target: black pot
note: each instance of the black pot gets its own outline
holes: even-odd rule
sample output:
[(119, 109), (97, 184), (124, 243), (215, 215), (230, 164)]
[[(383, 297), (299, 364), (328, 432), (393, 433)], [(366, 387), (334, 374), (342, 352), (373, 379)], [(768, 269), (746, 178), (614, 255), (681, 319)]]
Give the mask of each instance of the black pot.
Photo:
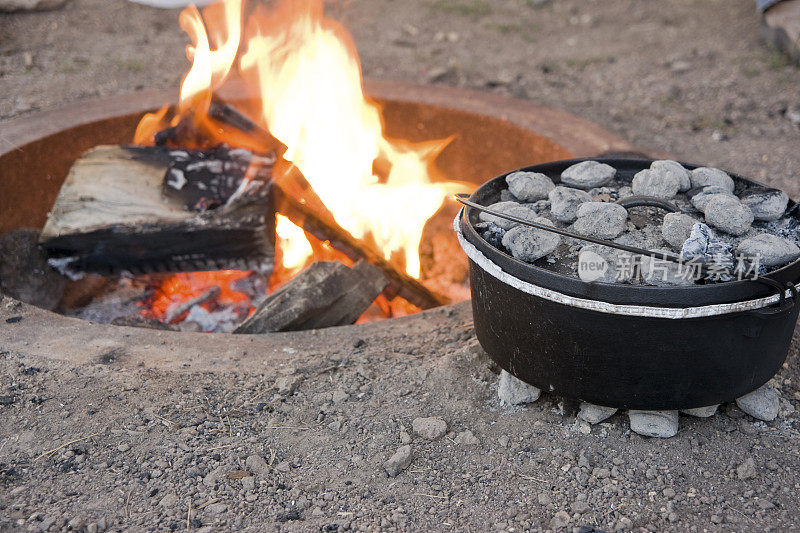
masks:
[[(467, 207), (455, 222), (462, 245), (470, 258), (470, 278), (475, 328), (479, 343), (500, 366), (517, 377), (544, 390), (568, 397), (610, 407), (650, 410), (675, 410), (708, 406), (734, 400), (765, 384), (780, 368), (786, 358), (800, 307), (795, 291), (778, 290), (767, 284), (747, 280), (686, 287), (656, 287), (588, 282), (520, 261), (487, 243), (474, 228), (479, 213)], [(499, 201), (500, 191), (505, 188), (505, 173), (483, 185), (472, 194), (469, 200), (487, 206)], [(631, 159), (594, 159), (615, 167), (623, 180), (631, 181), (635, 173), (650, 166), (651, 160)], [(788, 289), (800, 281), (800, 259), (765, 276)], [(562, 170), (584, 159), (577, 159), (526, 167), (520, 170), (545, 173), (558, 184)], [(739, 191), (759, 183), (731, 174)]]

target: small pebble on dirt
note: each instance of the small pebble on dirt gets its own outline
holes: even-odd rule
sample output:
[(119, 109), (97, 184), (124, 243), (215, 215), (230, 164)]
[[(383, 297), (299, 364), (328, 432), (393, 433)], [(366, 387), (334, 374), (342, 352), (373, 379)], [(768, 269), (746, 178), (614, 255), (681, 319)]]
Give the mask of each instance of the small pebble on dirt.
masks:
[(560, 186), (556, 186), (549, 194), (548, 197), (551, 203), (551, 214), (558, 221), (566, 223), (571, 223), (576, 219), (579, 206), (584, 203), (588, 202), (592, 202), (592, 198), (587, 192), (572, 188)]
[(411, 445), (404, 445), (397, 449), (397, 450), (384, 464), (384, 469), (390, 477), (395, 477), (407, 468), (412, 463), (412, 449)]
[(508, 188), (512, 195), (519, 200), (525, 202), (533, 202), (547, 198), (549, 193), (555, 186), (552, 180), (544, 174), (531, 172), (519, 171), (509, 174), (506, 178)]
[(270, 468), (266, 461), (261, 457), (257, 455), (251, 455), (246, 458), (245, 464), (249, 472), (250, 472), (257, 476), (264, 477), (269, 474)]
[(775, 389), (768, 384), (766, 384), (752, 392), (737, 399), (736, 404), (741, 410), (753, 417), (767, 422), (775, 420), (778, 414), (780, 406), (780, 399)]
[(741, 242), (737, 248), (738, 254), (747, 258), (750, 262), (768, 267), (778, 266), (786, 264), (800, 257), (800, 247), (796, 244), (786, 239), (767, 233), (762, 233), (752, 237), (748, 237)]
[(744, 192), (740, 197), (743, 204), (750, 208), (756, 220), (769, 221), (773, 221), (778, 219), (785, 213), (788, 203), (788, 195), (783, 191), (776, 189), (759, 187), (750, 189)]
[(737, 476), (740, 480), (747, 480), (755, 478), (757, 476), (757, 472), (755, 467), (755, 463), (752, 457), (748, 457), (747, 459), (736, 468), (736, 472)]
[(679, 415), (678, 411), (650, 411), (632, 410), (628, 412), (630, 425), (632, 431), (643, 436), (661, 438), (670, 438), (677, 434), (679, 427)]
[(561, 183), (568, 186), (586, 190), (603, 186), (610, 182), (616, 174), (616, 170), (610, 165), (593, 161), (584, 161), (569, 167), (562, 172), (561, 177)]
[(711, 199), (705, 207), (705, 219), (708, 224), (726, 233), (737, 236), (745, 234), (750, 228), (754, 219), (752, 211), (745, 205), (740, 202), (738, 198), (718, 195)]
[(627, 217), (627, 210), (620, 205), (615, 203), (595, 202), (588, 202), (580, 205), (577, 211), (577, 219), (573, 225), (573, 229), (580, 234), (592, 237), (607, 239), (612, 239), (618, 237), (625, 229)]
[(700, 167), (693, 170), (690, 177), (692, 187), (718, 186), (723, 188), (732, 193), (735, 187), (733, 180), (727, 173), (719, 169), (708, 167)]
[(457, 434), (454, 440), (456, 444), (467, 445), (475, 445), (479, 444), (479, 440), (471, 431), (467, 430)]
[(518, 405), (535, 402), (539, 398), (541, 393), (540, 389), (528, 384), (512, 375), (503, 369), (499, 378), (498, 391), (498, 396), (502, 404), (513, 405)]
[(444, 419), (437, 417), (426, 417), (424, 418), (415, 418), (412, 422), (412, 428), (414, 433), (419, 436), (428, 440), (435, 440), (444, 436), (447, 431), (447, 424)]

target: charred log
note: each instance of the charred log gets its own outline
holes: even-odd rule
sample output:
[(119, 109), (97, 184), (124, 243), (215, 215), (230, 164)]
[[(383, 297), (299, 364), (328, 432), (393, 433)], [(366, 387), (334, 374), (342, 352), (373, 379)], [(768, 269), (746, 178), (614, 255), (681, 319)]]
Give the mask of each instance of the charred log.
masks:
[(270, 271), (274, 261), (274, 215), (269, 184), (272, 164), (242, 150), (217, 149), (210, 154), (193, 150), (173, 150), (163, 147), (100, 146), (88, 151), (73, 166), (56, 200), (39, 241), (54, 260), (68, 271), (107, 274), (122, 271), (135, 273), (234, 269)]
[(237, 328), (233, 333), (261, 333), (315, 329), (354, 323), (388, 284), (380, 269), (361, 261), (351, 268), (334, 261), (319, 261), (309, 266), (267, 298), (248, 319)]

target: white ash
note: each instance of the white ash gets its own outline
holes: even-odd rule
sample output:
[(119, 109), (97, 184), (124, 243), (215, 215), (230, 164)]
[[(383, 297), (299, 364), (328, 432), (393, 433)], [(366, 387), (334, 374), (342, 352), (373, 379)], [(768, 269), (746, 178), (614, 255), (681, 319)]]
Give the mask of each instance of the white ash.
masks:
[(695, 408), (681, 410), (680, 412), (687, 415), (699, 418), (708, 418), (712, 416), (717, 412), (719, 405), (710, 406)]
[(199, 305), (195, 305), (190, 310), (183, 322), (198, 324), (203, 332), (213, 332), (230, 333), (240, 324), (242, 317), (233, 309), (229, 307), (223, 308), (212, 312)]
[(705, 215), (706, 223), (729, 234), (738, 236), (743, 235), (749, 230), (754, 220), (753, 212), (737, 198), (718, 195), (711, 198), (705, 208)]
[(691, 173), (678, 162), (670, 160), (657, 160), (651, 164), (650, 169), (659, 175), (666, 176), (674, 176), (679, 181), (679, 191), (684, 192), (688, 190), (692, 187), (691, 180)]
[[(694, 280), (692, 275), (688, 273), (686, 267), (674, 262), (648, 256), (641, 256), (640, 261), (642, 280), (649, 285), (664, 287), (675, 286), (689, 286), (694, 284)], [(653, 250), (655, 251), (668, 252), (665, 250)]]
[(608, 407), (582, 402), (579, 410), (578, 417), (583, 420), (593, 425), (600, 423), (614, 415), (617, 411), (617, 409), (612, 407)]
[(700, 212), (704, 213), (707, 205), (711, 199), (719, 195), (731, 197), (736, 197), (733, 193), (722, 187), (716, 186), (707, 186), (690, 190), (687, 194), (692, 206)]
[(741, 410), (757, 419), (769, 422), (774, 420), (778, 414), (780, 406), (780, 400), (778, 394), (769, 384), (766, 384), (752, 392), (737, 399), (736, 404)]
[(683, 213), (669, 213), (664, 216), (662, 227), (662, 235), (665, 241), (671, 246), (676, 249), (681, 249), (684, 243), (690, 236), (692, 228), (698, 221), (692, 217)]
[(719, 169), (708, 167), (700, 167), (693, 170), (690, 178), (692, 187), (718, 186), (724, 188), (733, 194), (735, 187), (733, 179), (725, 172)]
[(551, 203), (551, 215), (560, 222), (571, 223), (576, 219), (579, 206), (584, 203), (588, 202), (592, 202), (592, 198), (587, 192), (572, 188), (560, 186), (557, 186), (549, 193), (548, 197)]
[(568, 186), (586, 190), (606, 185), (616, 176), (616, 170), (612, 166), (594, 161), (583, 161), (567, 168), (561, 174), (561, 183)]
[(732, 245), (724, 240), (719, 239), (707, 225), (702, 223), (696, 223), (691, 228), (690, 235), (683, 244), (680, 255), (685, 258), (701, 264), (714, 265), (720, 268), (711, 271), (711, 275), (718, 276), (720, 280), (727, 281), (732, 279), (732, 275), (723, 271), (735, 268), (735, 259), (732, 253)]
[(673, 198), (679, 191), (681, 183), (679, 178), (675, 173), (660, 172), (649, 169), (645, 169), (638, 172), (634, 177), (632, 183), (632, 190), (635, 195), (651, 196), (669, 200)]
[(508, 185), (508, 189), (514, 197), (523, 202), (532, 202), (548, 198), (548, 193), (556, 186), (552, 180), (544, 174), (531, 172), (519, 171), (510, 174), (505, 178)]
[(755, 220), (772, 221), (779, 219), (785, 212), (788, 204), (788, 195), (782, 191), (777, 189), (761, 188), (753, 188), (742, 193), (741, 198), (742, 203), (752, 210)]
[(661, 438), (669, 438), (675, 436), (679, 429), (679, 415), (678, 411), (650, 411), (632, 410), (628, 412), (630, 425), (632, 431), (643, 436)]
[(577, 233), (588, 236), (606, 239), (612, 239), (618, 237), (624, 230), (628, 214), (626, 209), (620, 205), (615, 203), (595, 202), (589, 202), (579, 205), (577, 213), (577, 219), (572, 227)]
[(634, 274), (635, 255), (627, 252), (596, 244), (589, 244), (581, 247), (578, 258), (578, 274), (580, 279), (587, 282), (623, 283), (631, 280)]
[(750, 264), (756, 264), (768, 267), (782, 266), (800, 257), (800, 247), (795, 243), (783, 238), (767, 233), (762, 233), (755, 236), (744, 239), (737, 248), (738, 254), (748, 260)]
[[(510, 201), (494, 203), (488, 208), (508, 215), (527, 220), (533, 221), (539, 215), (532, 209), (526, 205)], [(481, 212), (479, 218), (483, 221), (493, 223), (505, 230), (509, 230), (514, 227), (520, 224), (485, 212)]]
[[(555, 250), (561, 242), (561, 235), (527, 226), (519, 225), (505, 233), (502, 239), (502, 243), (515, 258), (528, 262), (533, 262), (549, 254)], [(548, 219), (539, 216), (532, 221), (544, 225), (553, 226), (553, 223)]]
[(528, 384), (512, 375), (503, 369), (500, 375), (498, 387), (498, 396), (502, 404), (510, 405), (512, 406), (535, 402), (539, 398), (541, 393), (540, 389)]

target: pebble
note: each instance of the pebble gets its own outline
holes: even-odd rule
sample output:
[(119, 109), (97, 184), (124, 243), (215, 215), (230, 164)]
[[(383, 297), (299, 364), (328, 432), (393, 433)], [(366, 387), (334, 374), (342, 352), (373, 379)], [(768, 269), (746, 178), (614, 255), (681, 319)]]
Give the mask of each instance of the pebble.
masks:
[(638, 434), (649, 437), (665, 438), (669, 438), (677, 434), (679, 427), (679, 415), (678, 411), (650, 411), (632, 410), (628, 412), (631, 430)]
[(551, 529), (558, 531), (562, 530), (568, 526), (570, 522), (571, 518), (569, 514), (565, 511), (562, 510), (557, 512), (554, 516), (551, 521)]
[(725, 172), (719, 169), (708, 167), (700, 167), (693, 170), (690, 177), (692, 187), (703, 187), (712, 185), (721, 187), (733, 193), (735, 186), (732, 178)]
[[(508, 249), (512, 256), (523, 261), (532, 262), (537, 260), (549, 254), (555, 250), (561, 242), (561, 236), (557, 234), (523, 225), (519, 225), (506, 232), (502, 239), (502, 244)], [(537, 217), (533, 221), (544, 225), (553, 226), (553, 223), (548, 219), (541, 217)]]
[(585, 282), (621, 283), (632, 279), (634, 272), (634, 258), (633, 254), (605, 246), (594, 244), (589, 244), (582, 247), (579, 253), (577, 269), (579, 278)]
[(406, 469), (412, 463), (412, 449), (411, 445), (404, 445), (397, 449), (397, 450), (383, 465), (385, 471), (390, 477), (394, 477)]
[(691, 180), (691, 173), (678, 162), (671, 160), (657, 160), (651, 164), (650, 169), (655, 172), (662, 175), (670, 175), (676, 177), (679, 183), (679, 191), (684, 192), (688, 190), (692, 187)]
[[(489, 208), (496, 211), (523, 219), (532, 221), (538, 217), (537, 213), (529, 207), (512, 201), (500, 202), (490, 205)], [(519, 223), (498, 217), (482, 211), (479, 216), (480, 220), (493, 223), (503, 229), (507, 231), (520, 225)]]
[(787, 194), (781, 190), (768, 188), (753, 188), (744, 192), (740, 197), (743, 204), (750, 208), (756, 220), (771, 221), (778, 219), (785, 213), (789, 199)]
[(241, 479), (242, 486), (243, 490), (247, 491), (251, 491), (255, 490), (255, 478), (252, 476), (246, 476)]
[(605, 239), (612, 239), (618, 237), (625, 229), (627, 217), (627, 210), (620, 205), (615, 203), (595, 202), (589, 202), (579, 205), (577, 212), (577, 219), (574, 224), (573, 229), (580, 234), (593, 237)]
[(690, 190), (687, 194), (693, 207), (699, 211), (704, 213), (707, 205), (711, 199), (719, 195), (725, 196), (734, 197), (733, 193), (722, 187), (716, 186), (708, 186)]
[(737, 476), (740, 480), (747, 480), (755, 478), (757, 474), (754, 461), (752, 457), (748, 457), (747, 459), (736, 468), (736, 472)]
[(692, 271), (686, 267), (673, 262), (647, 256), (642, 256), (640, 260), (640, 266), (642, 278), (646, 284), (656, 286), (689, 286), (694, 284), (695, 280)]
[(680, 410), (680, 412), (687, 415), (700, 418), (707, 418), (713, 416), (717, 412), (719, 405), (714, 405), (710, 406)]
[(207, 506), (205, 509), (207, 511), (214, 514), (222, 514), (228, 510), (228, 505), (222, 502), (218, 502)]
[(584, 161), (569, 167), (562, 172), (561, 177), (561, 183), (568, 186), (586, 190), (603, 186), (610, 182), (616, 174), (616, 170), (610, 165), (593, 161)]
[(251, 455), (246, 458), (245, 464), (249, 472), (262, 477), (266, 476), (270, 473), (270, 468), (266, 461), (260, 456), (256, 455)]
[(127, 452), (129, 449), (130, 451), (130, 445), (127, 443), (122, 443), (117, 446), (117, 450), (122, 453)]
[(679, 177), (673, 173), (664, 172), (660, 173), (650, 169), (644, 169), (635, 174), (632, 183), (632, 190), (635, 195), (652, 196), (668, 200), (674, 198), (679, 191), (681, 183)]
[(752, 211), (746, 206), (740, 202), (738, 198), (718, 195), (710, 199), (705, 208), (705, 219), (708, 224), (729, 234), (738, 236), (746, 233), (750, 228), (754, 219)]
[(607, 419), (612, 416), (617, 412), (616, 408), (603, 406), (582, 402), (579, 409), (578, 417), (591, 424), (597, 424)]
[(571, 223), (576, 219), (579, 206), (584, 203), (588, 202), (592, 202), (592, 198), (587, 192), (571, 188), (561, 186), (557, 186), (549, 193), (548, 197), (551, 203), (551, 214), (558, 221), (566, 223)]
[(540, 396), (541, 390), (517, 378), (506, 371), (502, 370), (499, 380), (498, 389), (498, 396), (502, 404), (511, 405), (518, 405), (535, 402)]
[(447, 431), (447, 423), (440, 417), (421, 417), (419, 418), (415, 418), (412, 422), (412, 430), (417, 435), (431, 441), (438, 439), (445, 435)]
[(547, 198), (549, 193), (555, 186), (552, 180), (544, 174), (531, 172), (519, 171), (509, 174), (506, 178), (508, 188), (512, 195), (519, 200), (525, 202), (533, 202)]
[(300, 376), (292, 375), (279, 378), (276, 380), (275, 385), (279, 394), (287, 396), (291, 395), (295, 391), (301, 380)]
[(766, 384), (752, 392), (737, 399), (736, 404), (744, 412), (757, 419), (769, 422), (775, 420), (778, 414), (780, 406), (780, 402), (778, 394), (769, 384)]
[(454, 440), (456, 444), (467, 445), (475, 445), (479, 444), (479, 440), (471, 431), (467, 430), (457, 434)]
[(669, 213), (664, 216), (662, 227), (662, 235), (667, 243), (676, 249), (681, 249), (684, 243), (690, 236), (692, 228), (698, 221), (688, 215), (681, 213)]
[(747, 258), (754, 263), (768, 267), (783, 265), (788, 263), (800, 257), (800, 247), (796, 244), (786, 239), (767, 233), (762, 233), (755, 236), (744, 239), (737, 248), (738, 254)]
[(179, 500), (177, 495), (174, 493), (169, 493), (162, 498), (159, 502), (159, 506), (166, 508), (170, 508), (177, 504)]

